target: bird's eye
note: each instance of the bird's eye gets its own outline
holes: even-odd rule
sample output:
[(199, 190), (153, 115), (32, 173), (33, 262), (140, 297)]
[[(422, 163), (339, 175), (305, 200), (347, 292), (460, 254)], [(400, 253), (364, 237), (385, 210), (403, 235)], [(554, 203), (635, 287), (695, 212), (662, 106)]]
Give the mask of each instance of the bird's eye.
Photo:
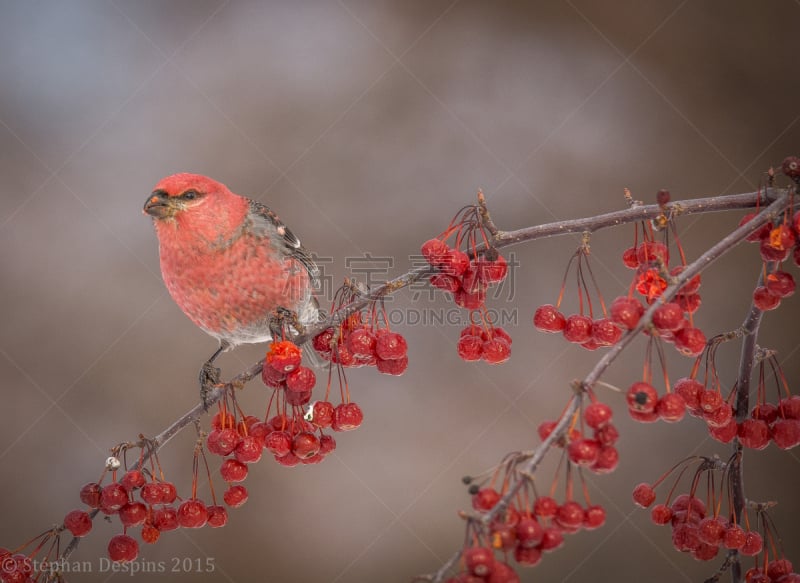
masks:
[(192, 190), (187, 190), (187, 191), (183, 193), (182, 197), (187, 200), (192, 200), (196, 199), (199, 195), (198, 191)]

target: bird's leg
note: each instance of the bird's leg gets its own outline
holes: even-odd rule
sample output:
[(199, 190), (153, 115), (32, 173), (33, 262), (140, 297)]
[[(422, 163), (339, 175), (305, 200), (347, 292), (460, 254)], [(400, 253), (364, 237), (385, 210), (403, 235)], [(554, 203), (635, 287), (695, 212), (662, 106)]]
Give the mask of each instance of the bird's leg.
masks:
[(223, 352), (231, 346), (226, 340), (221, 340), (219, 347), (203, 365), (199, 375), (200, 391), (200, 395), (204, 410), (208, 411), (209, 407), (208, 398), (212, 390), (219, 384), (220, 380), (221, 370), (213, 365), (214, 360)]
[(302, 333), (303, 324), (300, 324), (297, 313), (284, 307), (278, 307), (273, 311), (269, 324), (270, 330), (273, 340), (279, 340), (284, 338), (287, 326), (295, 329), (298, 333)]

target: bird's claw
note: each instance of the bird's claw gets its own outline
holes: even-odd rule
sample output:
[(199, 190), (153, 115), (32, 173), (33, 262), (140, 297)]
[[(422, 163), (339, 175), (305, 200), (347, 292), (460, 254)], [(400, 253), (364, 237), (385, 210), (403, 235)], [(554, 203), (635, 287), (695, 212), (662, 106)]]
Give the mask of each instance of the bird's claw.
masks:
[(221, 372), (220, 368), (214, 366), (211, 361), (204, 363), (199, 374), (200, 394), (201, 401), (203, 405), (204, 410), (208, 411), (210, 406), (209, 399), (212, 392), (220, 383)]

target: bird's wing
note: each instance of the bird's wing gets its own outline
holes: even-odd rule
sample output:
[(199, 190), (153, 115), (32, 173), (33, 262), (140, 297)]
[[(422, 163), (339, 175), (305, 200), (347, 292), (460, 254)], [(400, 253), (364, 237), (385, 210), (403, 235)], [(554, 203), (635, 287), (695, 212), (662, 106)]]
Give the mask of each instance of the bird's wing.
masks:
[(297, 237), (278, 217), (273, 211), (266, 206), (254, 200), (250, 200), (250, 212), (253, 222), (253, 233), (264, 235), (277, 235), (277, 239), (281, 242), (281, 249), (286, 255), (295, 258), (305, 267), (312, 281), (312, 285), (316, 288), (319, 282), (319, 269), (309, 252), (301, 243)]

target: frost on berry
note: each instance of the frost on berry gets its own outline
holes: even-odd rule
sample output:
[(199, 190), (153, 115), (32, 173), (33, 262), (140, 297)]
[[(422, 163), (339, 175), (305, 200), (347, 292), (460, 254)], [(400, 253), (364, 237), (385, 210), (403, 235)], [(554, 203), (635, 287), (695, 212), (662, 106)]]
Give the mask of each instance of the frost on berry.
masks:
[(566, 323), (563, 332), (564, 338), (568, 341), (574, 343), (584, 343), (590, 339), (592, 332), (592, 321), (589, 317), (578, 314), (573, 314), (566, 319)]
[[(616, 469), (619, 462), (619, 451), (612, 445), (602, 445), (598, 453), (596, 460), (590, 469), (594, 472), (600, 474), (609, 473)], [(606, 429), (612, 426), (606, 426)]]
[(337, 406), (334, 411), (332, 426), (333, 431), (346, 431), (355, 429), (360, 426), (363, 420), (363, 413), (357, 403), (344, 403)]
[(584, 518), (583, 525), (587, 530), (591, 530), (602, 527), (605, 523), (606, 519), (606, 511), (601, 505), (593, 505), (586, 508)]
[(702, 353), (706, 344), (706, 339), (705, 335), (699, 328), (691, 327), (683, 327), (675, 333), (675, 345), (679, 352), (686, 356), (695, 357)]
[(484, 547), (472, 547), (465, 550), (463, 554), (464, 561), (469, 572), (474, 575), (480, 577), (486, 577), (490, 575), (494, 568), (494, 556), (491, 549)]
[(406, 356), (407, 350), (407, 344), (405, 339), (401, 334), (392, 332), (387, 332), (378, 336), (375, 349), (376, 354), (380, 359), (387, 360), (391, 360), (400, 359)]
[(208, 519), (207, 524), (213, 528), (218, 528), (226, 525), (228, 518), (227, 509), (223, 506), (216, 505), (218, 506), (210, 506), (207, 508), (208, 514)]
[(397, 359), (391, 359), (387, 360), (380, 358), (376, 358), (376, 368), (380, 373), (395, 376), (400, 376), (405, 372), (408, 366), (408, 356), (404, 356)]
[(179, 525), (177, 518), (177, 510), (171, 506), (163, 506), (153, 511), (153, 524), (159, 531), (164, 532), (177, 529)]
[(231, 483), (240, 482), (246, 478), (248, 473), (248, 466), (237, 459), (230, 458), (225, 460), (220, 468), (220, 473), (224, 481)]
[(115, 513), (127, 503), (129, 499), (129, 495), (122, 485), (117, 482), (113, 482), (102, 488), (100, 500), (100, 508), (104, 513), (109, 514)]
[(227, 505), (233, 508), (237, 508), (243, 505), (248, 500), (248, 491), (243, 485), (233, 485), (226, 490), (223, 495), (224, 500)]
[(80, 492), (80, 499), (83, 503), (92, 508), (99, 508), (101, 500), (101, 486), (94, 481), (83, 486)]
[(568, 455), (571, 462), (579, 465), (588, 466), (592, 466), (597, 460), (600, 450), (600, 443), (593, 439), (581, 438), (570, 442), (567, 449)]
[(313, 433), (305, 432), (299, 432), (294, 438), (292, 445), (292, 453), (302, 460), (317, 455), (320, 449), (320, 443), (318, 438)]
[(200, 500), (196, 499), (189, 499), (181, 503), (177, 510), (177, 519), (180, 526), (186, 528), (200, 528), (205, 525), (208, 519), (208, 513), (206, 505)]
[(109, 542), (107, 547), (109, 559), (114, 562), (124, 563), (135, 560), (138, 555), (138, 544), (136, 540), (127, 535), (115, 535)]
[(503, 338), (498, 336), (483, 343), (481, 357), (484, 360), (490, 364), (499, 364), (505, 362), (510, 358), (511, 350), (510, 344)]
[(620, 339), (622, 335), (622, 330), (614, 321), (609, 318), (603, 318), (594, 321), (592, 324), (592, 339), (600, 346), (611, 346), (617, 343)]
[(145, 477), (140, 470), (130, 470), (124, 474), (119, 483), (128, 491), (140, 488), (145, 484)]
[(743, 446), (753, 449), (762, 449), (766, 448), (770, 441), (769, 428), (766, 422), (758, 419), (746, 419), (739, 425), (738, 432), (738, 437)]
[(676, 393), (667, 393), (657, 400), (656, 411), (661, 419), (667, 422), (678, 422), (685, 416), (686, 406), (682, 396)]
[(637, 299), (624, 296), (618, 296), (612, 303), (610, 309), (611, 320), (626, 329), (632, 329), (637, 325), (639, 320), (644, 312), (644, 307)]
[(148, 510), (146, 505), (140, 502), (130, 502), (120, 508), (119, 513), (120, 521), (124, 526), (129, 527), (142, 525), (145, 521), (148, 515)]
[(534, 326), (539, 330), (550, 333), (555, 333), (562, 332), (566, 325), (566, 318), (554, 305), (546, 304), (537, 308), (534, 314), (533, 321)]
[(264, 446), (264, 442), (258, 437), (251, 435), (245, 435), (240, 441), (235, 448), (234, 453), (236, 460), (243, 463), (255, 463), (260, 460)]
[(460, 358), (465, 361), (476, 361), (481, 359), (483, 351), (483, 346), (484, 342), (480, 336), (468, 335), (462, 335), (457, 344), (457, 352)]
[(89, 515), (86, 511), (78, 510), (73, 510), (66, 515), (64, 519), (64, 527), (70, 531), (73, 536), (78, 537), (84, 536), (90, 532), (92, 528), (92, 521)]
[(640, 483), (634, 488), (632, 496), (635, 503), (643, 508), (647, 508), (655, 501), (656, 497), (655, 491), (649, 483)]
[(654, 313), (652, 321), (657, 330), (662, 331), (676, 331), (683, 326), (683, 314), (684, 310), (677, 303), (669, 302), (658, 307)]
[(599, 402), (595, 402), (586, 407), (583, 414), (584, 421), (590, 428), (597, 429), (604, 426), (610, 422), (612, 417), (612, 410), (607, 404)]
[(307, 392), (312, 390), (316, 382), (316, 375), (312, 369), (304, 366), (300, 366), (286, 375), (286, 386), (288, 390), (295, 392), (302, 393)]
[(682, 397), (690, 413), (696, 416), (701, 415), (700, 398), (701, 392), (706, 389), (703, 384), (691, 378), (680, 378), (674, 386), (674, 392)]
[(673, 513), (671, 508), (664, 504), (656, 504), (651, 510), (651, 520), (654, 524), (663, 525), (670, 523), (672, 519)]
[(439, 239), (430, 239), (423, 244), (421, 248), (421, 253), (427, 262), (431, 265), (436, 267), (444, 265), (447, 261), (447, 257), (449, 250), (448, 245)]

